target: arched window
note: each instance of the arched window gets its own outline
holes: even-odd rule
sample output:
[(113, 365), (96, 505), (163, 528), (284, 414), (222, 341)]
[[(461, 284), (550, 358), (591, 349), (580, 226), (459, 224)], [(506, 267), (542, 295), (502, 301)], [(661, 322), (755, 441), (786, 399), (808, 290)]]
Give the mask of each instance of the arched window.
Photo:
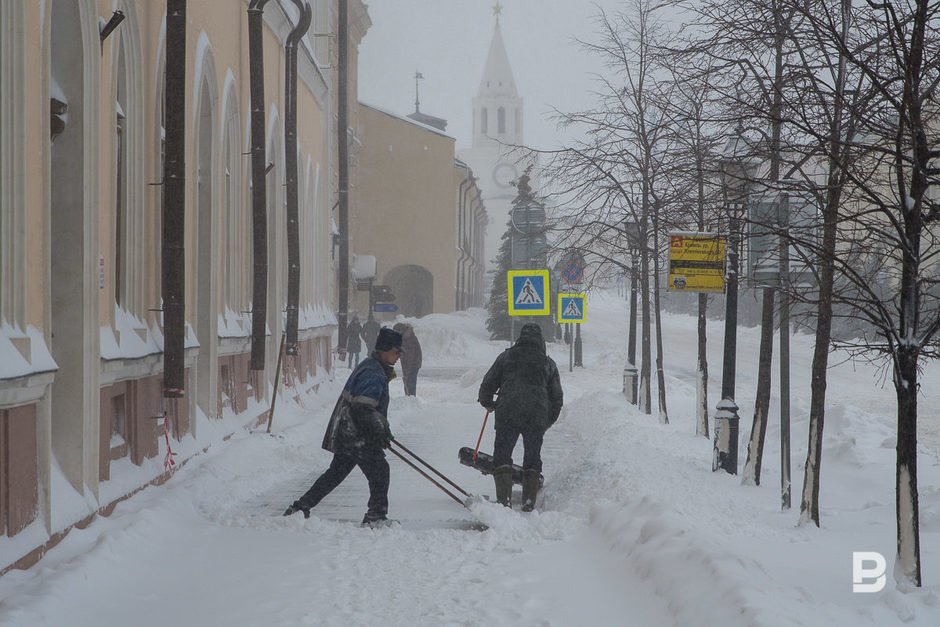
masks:
[(219, 248), (225, 240), (225, 226), (221, 222), (221, 200), (224, 194), (221, 184), (224, 180), (222, 173), (226, 165), (222, 151), (221, 97), (217, 89), (218, 84), (213, 49), (209, 44), (207, 35), (204, 31), (199, 37), (200, 54), (195, 61), (197, 71), (193, 94), (192, 165), (187, 165), (188, 172), (193, 174), (192, 199), (194, 229), (187, 236), (188, 246), (187, 253), (192, 249), (191, 262), (193, 281), (187, 282), (186, 289), (192, 301), (192, 313), (187, 316), (192, 321), (199, 347), (195, 366), (196, 382), (194, 397), (198, 407), (210, 418), (217, 418), (220, 414), (218, 379), (219, 318), (224, 312), (225, 271), (220, 262)]
[(144, 159), (143, 95), (142, 60), (137, 24), (137, 13), (132, 3), (122, 0), (121, 4), (127, 16), (127, 24), (112, 36), (112, 64), (111, 69), (114, 109), (111, 129), (112, 145), (110, 198), (113, 203), (110, 224), (110, 257), (105, 265), (112, 273), (114, 303), (123, 310), (142, 322), (152, 302), (145, 294), (145, 275), (149, 257), (145, 251), (147, 215), (145, 210)]
[(230, 84), (227, 90), (225, 102), (225, 120), (222, 139), (223, 179), (222, 201), (221, 205), (223, 232), (219, 235), (222, 240), (219, 250), (219, 266), (223, 276), (220, 310), (224, 311), (226, 306), (237, 312), (248, 306), (240, 288), (241, 282), (240, 261), (237, 252), (243, 249), (243, 237), (245, 215), (242, 209), (242, 197), (240, 193), (240, 151), (239, 114), (234, 86)]
[(487, 108), (483, 107), (481, 111), (481, 134), (488, 134), (488, 113)]
[(504, 107), (499, 107), (497, 111), (497, 116), (498, 134), (506, 134), (506, 112)]

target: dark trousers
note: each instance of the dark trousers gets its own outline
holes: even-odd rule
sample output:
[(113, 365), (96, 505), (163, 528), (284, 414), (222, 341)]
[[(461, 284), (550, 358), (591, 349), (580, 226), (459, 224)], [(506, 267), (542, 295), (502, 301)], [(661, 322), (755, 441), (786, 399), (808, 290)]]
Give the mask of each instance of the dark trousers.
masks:
[(419, 368), (414, 369), (409, 369), (403, 373), (403, 382), (406, 396), (416, 396), (416, 386)]
[(527, 470), (531, 469), (541, 472), (542, 468), (542, 461), (540, 455), (544, 435), (544, 431), (524, 431), (511, 427), (497, 427), (494, 445), (494, 467), (512, 464), (512, 453), (520, 435), (522, 436), (524, 449), (523, 468)]
[[(362, 354), (359, 351), (355, 352), (348, 352), (348, 366), (352, 369), (359, 365), (360, 358), (360, 354)], [(352, 362), (355, 360), (355, 363)]]
[(335, 454), (329, 468), (318, 478), (310, 489), (299, 499), (300, 503), (309, 508), (313, 508), (345, 479), (357, 465), (368, 480), (370, 495), (368, 503), (368, 515), (373, 517), (386, 516), (388, 509), (388, 493), (390, 478), (389, 466), (383, 452), (379, 450), (362, 452), (354, 456), (340, 453)]

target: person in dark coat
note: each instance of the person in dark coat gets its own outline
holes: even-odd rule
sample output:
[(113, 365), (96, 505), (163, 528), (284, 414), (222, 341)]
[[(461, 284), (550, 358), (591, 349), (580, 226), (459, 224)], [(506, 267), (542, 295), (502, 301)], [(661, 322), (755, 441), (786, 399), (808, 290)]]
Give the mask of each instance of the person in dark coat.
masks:
[(484, 377), (479, 389), (478, 402), (489, 411), (495, 411), (494, 476), (497, 500), (501, 504), (511, 507), (512, 475), (512, 452), (521, 434), (524, 446), (523, 475), (523, 511), (532, 511), (539, 490), (542, 465), (541, 450), (544, 434), (557, 420), (563, 405), (563, 393), (556, 363), (547, 355), (540, 325), (528, 322), (522, 328), (518, 339), (514, 345), (500, 354)]
[(358, 466), (368, 480), (370, 495), (367, 511), (361, 523), (365, 526), (379, 526), (387, 523), (388, 497), (390, 474), (384, 451), (394, 438), (388, 425), (389, 381), (395, 377), (394, 366), (402, 353), (402, 335), (390, 328), (382, 328), (377, 337), (375, 349), (351, 374), (332, 412), (322, 443), (324, 449), (334, 454), (331, 464), (306, 493), (286, 509), (284, 517), (300, 511), (308, 519), (312, 509), (347, 477), (354, 467)]
[[(362, 326), (359, 321), (357, 314), (353, 314), (352, 318), (347, 326), (346, 347), (348, 358), (348, 364), (351, 369), (357, 367), (360, 361), (360, 356), (362, 348), (362, 343), (361, 336)], [(355, 363), (352, 362), (355, 358)]]
[(362, 327), (361, 336), (365, 342), (366, 353), (370, 354), (374, 350), (375, 344), (381, 327), (370, 312), (367, 321)]
[(403, 339), (403, 354), (400, 363), (402, 369), (403, 381), (406, 396), (416, 396), (416, 387), (418, 372), (422, 364), (422, 352), (420, 343), (411, 324), (403, 323), (398, 323), (392, 328), (402, 333)]

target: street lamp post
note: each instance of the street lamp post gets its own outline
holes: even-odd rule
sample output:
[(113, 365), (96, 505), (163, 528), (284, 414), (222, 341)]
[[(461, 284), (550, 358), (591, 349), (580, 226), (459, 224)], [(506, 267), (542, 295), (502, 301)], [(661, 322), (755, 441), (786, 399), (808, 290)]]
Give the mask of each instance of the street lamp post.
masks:
[[(745, 202), (746, 188), (744, 158), (739, 152), (739, 148), (743, 148), (743, 140), (739, 132), (735, 137), (730, 138), (723, 151), (720, 161), (722, 183), (728, 210), (728, 264), (725, 300), (726, 304), (721, 399), (716, 407), (713, 454), (713, 472), (722, 469), (731, 474), (737, 474), (738, 438), (740, 417), (735, 399), (737, 310), (739, 274), (739, 213)], [(729, 189), (733, 190), (729, 199)]]

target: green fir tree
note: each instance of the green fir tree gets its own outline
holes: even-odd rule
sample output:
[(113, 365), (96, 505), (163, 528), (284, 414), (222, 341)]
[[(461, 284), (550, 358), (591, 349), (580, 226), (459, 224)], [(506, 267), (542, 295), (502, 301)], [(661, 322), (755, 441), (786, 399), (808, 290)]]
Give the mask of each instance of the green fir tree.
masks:
[[(496, 268), (487, 305), (488, 317), (486, 324), (491, 340), (509, 340), (513, 330), (512, 319), (508, 313), (508, 291), (507, 272), (512, 269), (512, 238), (514, 229), (510, 211), (510, 216), (506, 224), (506, 229), (502, 237), (496, 261)], [(530, 179), (528, 167), (524, 174), (515, 182), (518, 192), (512, 203), (513, 208), (538, 203), (529, 184)], [(550, 316), (525, 317), (517, 317), (515, 334), (525, 322), (538, 322), (543, 328), (543, 335), (547, 341), (554, 341), (554, 325)]]
[(494, 275), (489, 299), (486, 307), (489, 314), (486, 323), (486, 328), (490, 332), (490, 340), (510, 340), (511, 319), (508, 313), (507, 271), (511, 269), (511, 244), (512, 228), (511, 219), (507, 221), (506, 229), (502, 237), (496, 260), (496, 270)]

